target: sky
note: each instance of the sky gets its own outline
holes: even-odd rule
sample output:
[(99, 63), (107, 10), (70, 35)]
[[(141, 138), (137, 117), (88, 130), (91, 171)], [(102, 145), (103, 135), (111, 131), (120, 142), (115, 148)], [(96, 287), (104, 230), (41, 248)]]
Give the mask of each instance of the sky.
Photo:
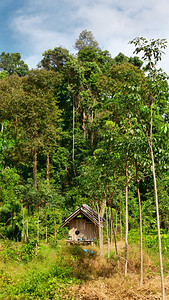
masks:
[[(71, 53), (75, 53), (74, 44), (80, 33), (85, 29), (92, 32), (99, 45), (102, 50), (108, 50), (113, 58), (120, 52), (128, 56), (133, 56), (134, 46), (128, 44), (129, 41), (142, 36), (148, 39), (157, 38), (164, 38), (169, 42), (169, 19), (168, 15), (169, 9), (169, 0), (71, 0), (0, 0), (0, 53), (3, 51), (11, 53), (18, 52), (21, 54), (21, 58), (28, 64), (29, 68), (36, 68), (38, 62), (42, 59), (42, 55), (46, 50), (61, 46), (68, 49)], [(169, 75), (169, 44), (159, 65), (165, 72)]]

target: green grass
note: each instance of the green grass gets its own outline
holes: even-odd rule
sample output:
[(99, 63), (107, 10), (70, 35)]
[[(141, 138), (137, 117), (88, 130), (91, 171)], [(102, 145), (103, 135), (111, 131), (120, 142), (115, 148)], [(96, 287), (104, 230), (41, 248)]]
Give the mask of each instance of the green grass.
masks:
[(35, 244), (32, 240), (29, 244), (16, 243), (12, 242), (0, 242), (1, 249), (0, 254), (0, 282), (1, 290), (0, 299), (25, 299), (23, 300), (30, 299), (73, 299), (69, 293), (70, 287), (76, 284), (80, 284), (83, 281), (87, 280), (91, 273), (92, 267), (89, 261), (94, 258), (95, 254), (91, 256), (87, 254), (78, 246), (67, 246), (63, 243), (57, 244), (39, 244), (37, 256), (35, 256)]
[[(143, 246), (144, 252), (146, 252), (151, 258), (154, 262), (154, 265), (158, 267), (159, 267), (159, 263), (158, 246), (158, 238), (157, 231), (150, 231), (152, 232), (144, 233), (143, 234)], [(161, 237), (162, 253), (163, 261), (164, 273), (167, 274), (168, 274), (169, 270), (169, 235), (168, 233), (164, 233), (161, 229)], [(139, 248), (140, 238), (139, 231), (137, 230), (133, 230), (129, 232), (129, 239), (128, 237), (129, 244), (133, 245), (136, 244)]]
[[(106, 279), (116, 275), (117, 264), (116, 255), (112, 249), (110, 259), (107, 259), (107, 255), (105, 254), (106, 259), (98, 257), (98, 249), (96, 249), (92, 255), (88, 252), (84, 252), (80, 246), (67, 246), (61, 241), (58, 243), (50, 242), (50, 244), (41, 243), (38, 248), (37, 257), (35, 254), (36, 243), (32, 240), (27, 244), (5, 241), (0, 241), (0, 286), (1, 288), (0, 299), (4, 300), (25, 299), (23, 300), (39, 299), (43, 299), (47, 300), (52, 299), (73, 299), (72, 287), (76, 288), (90, 281), (90, 284), (99, 278)], [(148, 240), (149, 247), (144, 244), (144, 253), (150, 252), (152, 255), (147, 254), (144, 258), (145, 275), (151, 273), (158, 274), (158, 257), (156, 249), (156, 236), (152, 234), (152, 240)], [(129, 272), (139, 273), (140, 266), (139, 255), (139, 237), (138, 233), (133, 233), (129, 236), (130, 252), (128, 257), (129, 261)], [(168, 236), (164, 236), (163, 240), (166, 248), (164, 258), (164, 267), (167, 273), (169, 269), (168, 248)], [(122, 273), (124, 262), (123, 258), (120, 260)], [(143, 237), (145, 242), (147, 237)], [(123, 251), (120, 256), (124, 254)]]
[[(1, 257), (0, 270), (0, 282), (1, 290), (0, 299), (62, 299), (69, 286), (80, 282), (76, 275), (78, 274), (74, 272), (74, 265), (76, 261), (76, 257), (69, 253), (66, 256), (66, 251), (65, 246), (59, 246), (55, 249), (49, 245), (41, 244), (38, 250), (38, 254), (36, 257), (32, 252), (30, 256), (26, 252), (23, 254), (22, 244), (11, 243), (9, 244), (1, 244), (0, 259)], [(27, 257), (25, 261), (25, 256)]]

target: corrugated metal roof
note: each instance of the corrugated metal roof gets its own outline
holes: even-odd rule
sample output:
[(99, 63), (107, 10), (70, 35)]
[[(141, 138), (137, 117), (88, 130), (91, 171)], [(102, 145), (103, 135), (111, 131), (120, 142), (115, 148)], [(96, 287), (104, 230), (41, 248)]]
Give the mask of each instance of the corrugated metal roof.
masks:
[[(89, 205), (84, 204), (83, 205), (78, 208), (78, 209), (65, 219), (60, 227), (62, 228), (63, 227), (67, 225), (71, 220), (77, 216), (82, 213), (84, 215), (89, 219), (96, 225), (99, 226), (99, 215), (92, 209), (88, 206)], [(100, 217), (101, 225), (102, 223), (103, 225), (104, 219)]]

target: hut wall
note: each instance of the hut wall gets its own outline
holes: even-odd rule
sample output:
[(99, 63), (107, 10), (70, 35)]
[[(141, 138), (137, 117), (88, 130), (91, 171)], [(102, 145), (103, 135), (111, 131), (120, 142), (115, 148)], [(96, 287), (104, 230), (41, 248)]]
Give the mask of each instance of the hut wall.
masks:
[[(69, 222), (69, 238), (74, 241), (78, 241), (79, 239), (88, 240), (95, 239), (97, 236), (98, 238), (98, 227), (90, 221), (86, 219), (76, 218)], [(78, 230), (79, 232), (79, 234), (75, 234), (77, 233)]]

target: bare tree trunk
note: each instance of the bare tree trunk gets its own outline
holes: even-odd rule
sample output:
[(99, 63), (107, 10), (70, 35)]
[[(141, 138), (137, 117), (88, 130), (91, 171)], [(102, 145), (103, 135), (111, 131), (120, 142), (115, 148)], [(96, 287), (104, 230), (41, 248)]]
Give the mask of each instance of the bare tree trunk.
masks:
[(23, 224), (22, 231), (22, 242), (26, 242), (25, 228), (25, 220), (24, 211), (23, 204), (21, 204), (22, 208), (22, 220)]
[(15, 132), (15, 152), (16, 150), (17, 145), (17, 141), (18, 127), (18, 119), (16, 115), (16, 119)]
[(47, 239), (48, 232), (47, 228), (48, 230), (47, 225), (47, 217), (46, 206), (45, 208), (45, 230), (46, 240), (46, 244), (48, 241), (48, 237)]
[(38, 151), (34, 150), (33, 157), (33, 177), (34, 187), (37, 188), (37, 152)]
[(105, 211), (106, 207), (106, 198), (104, 198), (103, 202), (102, 202), (100, 210), (100, 215), (102, 219), (104, 216)]
[(35, 255), (37, 255), (38, 246), (39, 240), (39, 207), (38, 205), (37, 212), (38, 213), (37, 220), (37, 239), (36, 244)]
[(109, 248), (111, 249), (111, 236), (112, 230), (111, 232), (112, 227), (111, 229), (112, 224), (111, 215), (111, 207), (109, 207), (109, 228), (108, 226), (109, 230), (109, 244), (110, 244)]
[(165, 298), (165, 290), (164, 281), (163, 264), (162, 260), (161, 243), (160, 226), (159, 210), (158, 203), (158, 196), (157, 187), (156, 176), (155, 169), (154, 156), (152, 144), (152, 135), (153, 117), (153, 113), (152, 108), (153, 110), (153, 103), (151, 103), (151, 113), (150, 130), (150, 138), (149, 145), (151, 154), (152, 162), (152, 169), (154, 185), (155, 197), (156, 207), (157, 225), (158, 234), (159, 250), (159, 258), (160, 264), (161, 282), (162, 296), (162, 300), (166, 299)]
[(37, 225), (37, 241), (39, 244), (39, 206), (37, 212), (38, 212)]
[(118, 222), (118, 218), (117, 209), (116, 211), (116, 233), (117, 235)]
[(72, 159), (74, 162), (74, 152), (75, 138), (75, 109), (74, 98), (73, 101), (73, 134), (72, 149)]
[(122, 240), (122, 226), (121, 213), (121, 209), (120, 212), (120, 230), (121, 242)]
[[(34, 150), (33, 155), (33, 184), (36, 189), (37, 189), (37, 150)], [(37, 255), (37, 252), (39, 240), (39, 205), (38, 203), (37, 210), (38, 217), (37, 220), (37, 239), (36, 244), (35, 255)]]
[[(46, 176), (47, 184), (49, 187), (49, 173), (50, 161), (49, 154), (47, 154), (46, 163)], [(48, 241), (48, 233), (47, 220), (47, 216), (46, 203), (45, 206), (45, 224), (46, 238), (46, 244)]]
[(84, 110), (83, 109), (82, 116), (82, 127), (83, 131), (84, 139), (86, 139), (86, 129), (85, 125), (86, 115)]
[(125, 277), (127, 274), (127, 266), (128, 260), (127, 262), (128, 256), (128, 167), (127, 156), (126, 159), (126, 226), (125, 241)]
[(1, 134), (3, 134), (4, 127), (3, 122), (3, 121), (2, 119), (1, 126)]
[(28, 217), (29, 213), (28, 215), (28, 206), (27, 208), (27, 214), (26, 227), (26, 241), (28, 241), (29, 236), (28, 225), (29, 227)]
[(155, 169), (154, 158), (153, 149), (151, 149), (152, 161), (152, 168), (154, 183), (155, 196), (156, 206), (157, 223), (158, 236), (159, 248), (159, 253), (160, 267), (161, 279), (162, 295), (162, 299), (164, 300), (165, 298), (165, 290), (164, 281), (163, 266), (162, 257), (161, 246), (161, 242), (160, 225), (159, 211), (158, 202), (158, 196), (157, 187), (156, 178)]
[(117, 246), (116, 235), (115, 231), (114, 220), (112, 212), (112, 207), (110, 211), (111, 215), (112, 226), (114, 238), (115, 248), (116, 253), (118, 260), (119, 258)]
[(99, 247), (101, 257), (103, 254), (103, 230), (102, 226), (101, 217), (100, 215), (98, 203), (97, 202), (97, 207), (99, 222)]
[[(93, 147), (94, 141), (94, 133), (92, 129), (91, 136), (91, 147)], [(94, 117), (94, 112), (92, 111), (91, 123), (93, 123)]]
[[(112, 207), (110, 213), (111, 214), (110, 217), (111, 218), (112, 226), (114, 237), (115, 247), (116, 253), (118, 260), (118, 265), (119, 263), (119, 258), (117, 249), (116, 234), (114, 223), (114, 220), (112, 212)], [(112, 198), (109, 185), (108, 183), (109, 198), (109, 204), (111, 207), (112, 199)]]
[(108, 258), (110, 258), (110, 222), (109, 219), (110, 221), (109, 208), (108, 209), (108, 214), (107, 211), (107, 207), (106, 209), (106, 213), (107, 227), (107, 243), (108, 249), (107, 247), (108, 251)]
[(47, 154), (46, 161), (46, 179), (49, 184), (49, 171), (50, 161), (49, 154)]
[(110, 224), (111, 229), (110, 240), (111, 249), (112, 249), (113, 241), (113, 231), (112, 218), (110, 218), (111, 222), (111, 226)]
[(54, 209), (54, 237), (56, 241), (56, 220), (55, 207)]
[(143, 282), (143, 255), (142, 238), (142, 217), (141, 204), (141, 200), (139, 187), (138, 176), (138, 170), (137, 161), (135, 162), (136, 174), (136, 181), (138, 197), (139, 207), (139, 219), (140, 225), (139, 223), (140, 227), (140, 286), (142, 286)]

